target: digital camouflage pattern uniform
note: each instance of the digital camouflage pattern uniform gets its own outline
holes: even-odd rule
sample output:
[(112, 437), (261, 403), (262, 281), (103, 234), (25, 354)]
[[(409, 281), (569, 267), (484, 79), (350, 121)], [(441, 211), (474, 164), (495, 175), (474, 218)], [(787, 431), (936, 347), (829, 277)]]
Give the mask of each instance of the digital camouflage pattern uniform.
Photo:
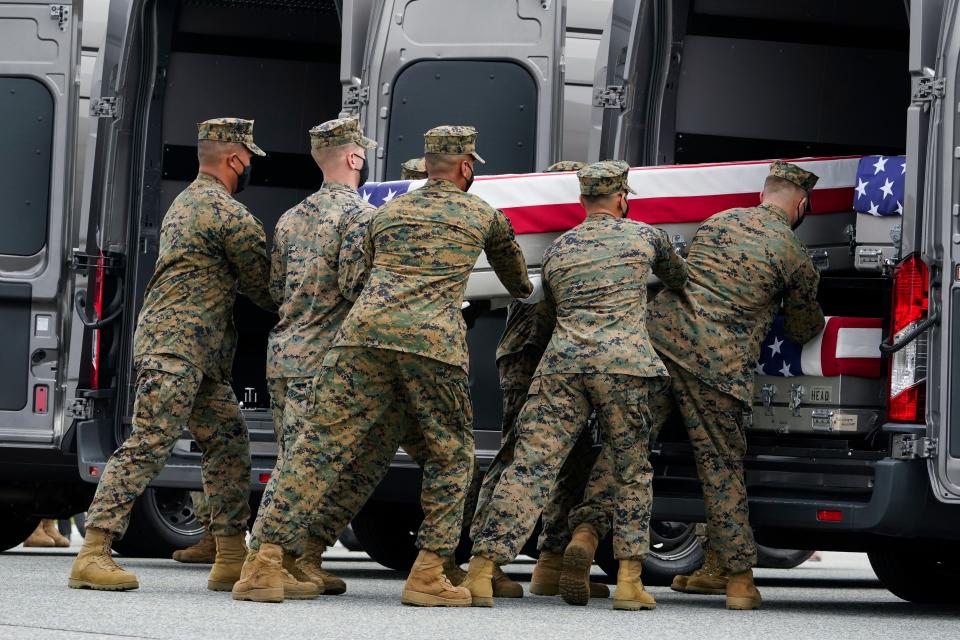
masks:
[(406, 160), (401, 166), (401, 171), (400, 180), (413, 180), (426, 179), (427, 175), (424, 158), (423, 157)]
[[(496, 351), (496, 358), (503, 401), (503, 416), (501, 445), (483, 480), (471, 531), (471, 538), (479, 534), (476, 530), (487, 515), (491, 498), (500, 476), (513, 459), (517, 436), (515, 426), (516, 419), (526, 399), (531, 380), (553, 332), (553, 323), (542, 301), (534, 305), (515, 301), (508, 306), (507, 321)], [(589, 472), (596, 458), (590, 433), (585, 429), (559, 472), (557, 482), (543, 511), (543, 528), (537, 547), (542, 551), (562, 552), (570, 538), (568, 519), (570, 510), (582, 500)], [(585, 163), (574, 161), (560, 161), (547, 168), (546, 172), (575, 171), (583, 167)]]
[[(233, 323), (233, 306), (238, 291), (266, 310), (275, 308), (267, 290), (269, 267), (262, 224), (215, 177), (201, 173), (172, 203), (162, 222), (158, 261), (147, 288), (134, 339), (135, 395), (132, 435), (114, 452), (104, 471), (88, 515), (87, 526), (121, 536), (127, 528), (131, 505), (161, 470), (186, 424), (203, 453), (202, 472), (213, 535), (234, 535), (247, 529), (250, 464), (248, 436), (230, 381), (237, 336)], [(199, 124), (199, 140), (242, 143), (257, 155), (265, 155), (252, 141), (253, 121), (222, 117)]]
[[(370, 223), (363, 247), (370, 278), (340, 329), (333, 348), (328, 352), (304, 413), (307, 423), (289, 452), (281, 469), (270, 481), (271, 503), (263, 503), (253, 532), (260, 541), (288, 545), (320, 501), (326, 500), (341, 471), (370, 448), (386, 466), (395, 452), (399, 436), (394, 432), (385, 436), (377, 432), (389, 412), (401, 409), (414, 415), (429, 454), (424, 466), (421, 502), (425, 515), (416, 546), (449, 557), (460, 539), (465, 494), (474, 469), (472, 413), (466, 374), (468, 364), (464, 322), (460, 311), (467, 280), (482, 250), (511, 295), (523, 298), (532, 292), (521, 253), (507, 217), (446, 180), (431, 179), (421, 188), (386, 203)], [(439, 127), (424, 134), (426, 153), (475, 155), (476, 131), (471, 127)]]
[[(746, 448), (743, 416), (753, 398), (754, 367), (759, 357), (760, 345), (782, 303), (787, 338), (802, 344), (823, 330), (824, 318), (816, 298), (819, 276), (799, 239), (790, 228), (788, 213), (775, 206), (763, 203), (757, 207), (731, 209), (712, 216), (700, 226), (691, 243), (687, 259), (689, 276), (685, 289), (662, 291), (651, 303), (647, 323), (653, 343), (670, 373), (670, 383), (649, 400), (657, 431), (675, 405), (679, 409), (691, 441), (704, 494), (707, 538), (723, 569), (730, 574), (745, 572), (757, 562), (742, 467)], [(571, 517), (573, 524), (602, 518), (610, 511), (612, 488), (599, 469), (592, 480), (586, 501)], [(778, 161), (771, 166), (770, 175), (791, 181), (809, 193), (818, 177), (794, 165)]]
[[(270, 294), (279, 307), (279, 321), (269, 335), (266, 369), (278, 449), (277, 466), (281, 464), (286, 450), (295, 439), (303, 425), (301, 414), (313, 389), (314, 380), (341, 324), (362, 288), (367, 275), (363, 254), (363, 239), (376, 208), (362, 199), (351, 185), (325, 181), (319, 190), (281, 216), (275, 230), (271, 261)], [(308, 131), (312, 149), (331, 148), (353, 143), (367, 149), (375, 148), (375, 142), (363, 136), (357, 118), (343, 118), (322, 123)], [(324, 524), (328, 514), (318, 512), (309, 527), (310, 535), (318, 539), (327, 537)], [(294, 555), (302, 555), (305, 541), (301, 538), (286, 550)], [(262, 500), (269, 502), (272, 497), (268, 492)], [(335, 504), (322, 505), (334, 509)]]
[[(651, 468), (648, 459), (649, 420), (646, 409), (647, 381), (657, 382), (667, 372), (649, 342), (645, 326), (647, 279), (652, 269), (668, 287), (682, 287), (686, 277), (685, 262), (675, 253), (666, 234), (646, 224), (624, 219), (618, 213), (594, 213), (578, 226), (562, 235), (548, 248), (543, 259), (544, 297), (549, 314), (557, 325), (535, 375), (516, 427), (519, 433), (514, 460), (497, 483), (487, 516), (478, 528), (472, 552), (500, 564), (513, 560), (533, 527), (564, 462), (588, 422), (591, 410), (596, 411), (606, 444), (611, 448), (617, 493), (614, 550), (617, 558), (642, 558), (647, 552), (651, 497), (650, 492)], [(608, 195), (628, 191), (626, 162), (605, 161), (578, 171), (583, 195)]]

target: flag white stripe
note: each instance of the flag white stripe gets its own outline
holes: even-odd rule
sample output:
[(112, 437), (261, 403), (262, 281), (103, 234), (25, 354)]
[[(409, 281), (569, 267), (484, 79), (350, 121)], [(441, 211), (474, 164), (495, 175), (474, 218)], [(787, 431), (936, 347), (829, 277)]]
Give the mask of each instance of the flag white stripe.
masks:
[[(823, 376), (822, 359), (822, 343), (824, 332), (822, 330), (816, 337), (802, 346), (801, 353), (801, 369), (804, 375), (819, 376)], [(832, 317), (825, 317), (824, 331), (831, 318)]]
[(883, 338), (881, 328), (839, 328), (836, 352), (836, 358), (880, 358), (879, 346)]

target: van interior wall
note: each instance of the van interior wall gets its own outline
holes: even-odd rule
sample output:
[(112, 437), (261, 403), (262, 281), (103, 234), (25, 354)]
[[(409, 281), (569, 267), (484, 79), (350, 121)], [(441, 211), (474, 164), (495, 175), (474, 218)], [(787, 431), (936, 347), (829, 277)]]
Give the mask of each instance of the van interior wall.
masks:
[[(174, 12), (166, 66), (163, 70), (162, 171), (158, 208), (162, 213), (197, 173), (196, 144), (197, 123), (213, 117), (242, 117), (256, 120), (254, 132), (257, 144), (267, 152), (267, 157), (254, 159), (250, 186), (237, 196), (264, 225), (269, 245), (279, 216), (320, 186), (323, 177), (309, 155), (308, 128), (338, 115), (341, 102), (339, 71), (341, 33), (338, 13), (333, 1), (298, 2), (227, 0), (184, 0), (178, 3), (160, 3), (161, 10)], [(240, 339), (234, 366), (234, 386), (240, 399), (253, 408), (270, 406), (265, 381), (265, 358), (267, 334), (277, 318), (239, 296), (234, 315)], [(155, 262), (156, 254), (144, 257)]]
[(903, 0), (814, 0), (798, 3), (772, 2), (765, 0), (678, 0), (674, 1), (675, 34), (682, 39), (681, 61), (674, 79), (676, 105), (672, 131), (661, 131), (659, 161), (686, 163), (811, 156), (902, 153), (905, 147), (906, 111), (910, 97), (910, 80), (907, 70), (909, 30), (908, 17)]

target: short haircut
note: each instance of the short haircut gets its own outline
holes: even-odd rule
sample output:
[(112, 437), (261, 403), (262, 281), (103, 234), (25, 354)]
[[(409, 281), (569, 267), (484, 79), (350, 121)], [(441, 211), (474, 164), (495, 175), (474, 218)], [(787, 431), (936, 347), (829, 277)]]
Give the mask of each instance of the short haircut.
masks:
[(594, 195), (583, 195), (581, 196), (584, 200), (585, 203), (589, 205), (605, 203), (607, 200), (616, 196), (621, 192), (616, 192), (612, 194)]
[(472, 156), (465, 154), (456, 155), (452, 154), (428, 153), (424, 156), (425, 167), (428, 175), (435, 174), (448, 174), (452, 172), (461, 161), (472, 159)]
[(763, 190), (764, 196), (777, 194), (781, 194), (798, 198), (809, 197), (808, 192), (794, 183), (781, 177), (777, 176), (768, 175), (765, 180)]
[(315, 149), (311, 149), (311, 154), (317, 164), (323, 165), (347, 156), (349, 152), (354, 150), (358, 146), (353, 143), (346, 143), (346, 144), (328, 147), (324, 147)]
[(198, 143), (198, 159), (201, 164), (217, 164), (223, 158), (234, 153), (240, 152), (244, 145), (234, 142), (227, 142), (208, 140), (200, 140)]

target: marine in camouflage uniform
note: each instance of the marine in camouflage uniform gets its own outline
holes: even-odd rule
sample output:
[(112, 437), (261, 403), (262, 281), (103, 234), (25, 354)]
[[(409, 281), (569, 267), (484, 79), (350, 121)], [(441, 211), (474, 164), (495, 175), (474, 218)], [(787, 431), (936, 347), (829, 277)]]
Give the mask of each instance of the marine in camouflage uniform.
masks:
[[(687, 261), (690, 278), (683, 290), (664, 290), (651, 302), (647, 325), (654, 345), (670, 373), (670, 382), (650, 402), (656, 432), (676, 405), (686, 425), (703, 487), (708, 545), (723, 572), (730, 575), (746, 573), (756, 562), (756, 549), (750, 526), (743, 467), (746, 444), (743, 417), (753, 398), (754, 369), (761, 343), (782, 306), (787, 339), (804, 344), (823, 329), (824, 317), (816, 298), (819, 275), (790, 225), (803, 219), (803, 204), (792, 215), (766, 198), (758, 207), (732, 209), (714, 215), (700, 226), (690, 245)], [(608, 518), (614, 487), (603, 479), (603, 469), (598, 469), (589, 487), (587, 500), (571, 516), (572, 524)], [(818, 177), (793, 164), (777, 161), (771, 165), (767, 186), (783, 180), (806, 193), (806, 204)]]
[[(503, 401), (503, 417), (501, 446), (485, 475), (473, 521), (477, 524), (485, 519), (492, 494), (503, 471), (512, 462), (516, 440), (515, 421), (525, 401), (532, 378), (553, 332), (553, 324), (543, 302), (529, 305), (515, 300), (508, 308), (506, 326), (497, 347), (496, 358)], [(549, 552), (543, 558), (547, 562), (551, 552), (559, 557), (570, 538), (568, 516), (570, 509), (581, 501), (589, 471), (596, 457), (590, 431), (585, 429), (559, 473), (557, 482), (543, 511), (543, 529), (537, 547), (542, 552)], [(584, 167), (585, 163), (574, 161), (560, 161), (549, 166), (545, 172), (575, 171)], [(539, 563), (531, 584), (531, 592), (547, 596), (537, 578), (543, 573), (543, 563)], [(478, 535), (474, 527), (471, 531), (472, 538)], [(559, 565), (556, 572), (559, 578)]]
[[(425, 518), (416, 541), (421, 552), (404, 589), (405, 601), (414, 604), (459, 604), (464, 592), (442, 584), (442, 558), (452, 554), (460, 538), (465, 494), (474, 470), (472, 410), (466, 376), (468, 363), (464, 322), (460, 311), (467, 280), (482, 250), (511, 295), (523, 298), (533, 291), (508, 218), (465, 190), (476, 154), (476, 131), (471, 127), (438, 127), (425, 133), (425, 152), (455, 163), (456, 180), (432, 178), (421, 188), (400, 196), (384, 206), (369, 225), (363, 250), (370, 277), (325, 357), (305, 415), (307, 422), (269, 486), (273, 499), (263, 504), (253, 531), (262, 548), (243, 569), (250, 578), (237, 583), (233, 597), (259, 599), (261, 581), (273, 585), (276, 579), (270, 564), (275, 545), (290, 545), (319, 503), (325, 500), (343, 469), (370, 447), (390, 452), (380, 458), (388, 462), (397, 447), (397, 436), (383, 439), (375, 430), (388, 412), (400, 405), (415, 416), (428, 451), (421, 497)], [(412, 583), (437, 591), (417, 591)]]
[(544, 297), (549, 316), (557, 325), (537, 370), (518, 420), (518, 436), (513, 463), (501, 474), (485, 519), (477, 524), (468, 584), (476, 600), (485, 605), (482, 583), (470, 579), (482, 573), (485, 562), (500, 564), (513, 561), (533, 527), (563, 464), (586, 426), (591, 411), (596, 411), (605, 440), (613, 453), (615, 481), (618, 487), (615, 523), (614, 549), (617, 559), (640, 559), (647, 553), (651, 470), (648, 459), (649, 420), (646, 414), (647, 387), (667, 374), (649, 341), (645, 327), (647, 280), (651, 270), (669, 287), (682, 287), (686, 277), (685, 262), (675, 253), (665, 233), (646, 224), (625, 219), (626, 212), (602, 209), (590, 204), (598, 197), (623, 195), (613, 202), (626, 203), (628, 167), (624, 162), (608, 161), (591, 165), (578, 171), (584, 204), (588, 211), (587, 220), (558, 238), (545, 252), (543, 263)]
[(402, 162), (400, 180), (415, 180), (426, 179), (427, 175), (424, 158), (411, 158), (403, 163)]
[[(237, 336), (233, 321), (233, 305), (238, 292), (265, 309), (275, 309), (267, 289), (269, 270), (264, 229), (259, 221), (235, 198), (222, 180), (203, 172), (173, 201), (163, 220), (156, 269), (148, 284), (134, 339), (135, 391), (132, 434), (112, 455), (102, 475), (87, 517), (88, 543), (91, 530), (108, 541), (125, 533), (132, 505), (161, 470), (186, 424), (202, 452), (202, 475), (210, 516), (210, 530), (217, 539), (243, 535), (250, 514), (248, 502), (250, 467), (248, 435), (230, 381)], [(242, 145), (246, 148), (228, 156), (227, 170), (236, 173), (237, 191), (250, 170), (239, 154), (265, 155), (253, 142), (253, 121), (224, 117), (198, 124), (202, 166), (205, 141)], [(76, 586), (102, 588), (81, 579)]]

